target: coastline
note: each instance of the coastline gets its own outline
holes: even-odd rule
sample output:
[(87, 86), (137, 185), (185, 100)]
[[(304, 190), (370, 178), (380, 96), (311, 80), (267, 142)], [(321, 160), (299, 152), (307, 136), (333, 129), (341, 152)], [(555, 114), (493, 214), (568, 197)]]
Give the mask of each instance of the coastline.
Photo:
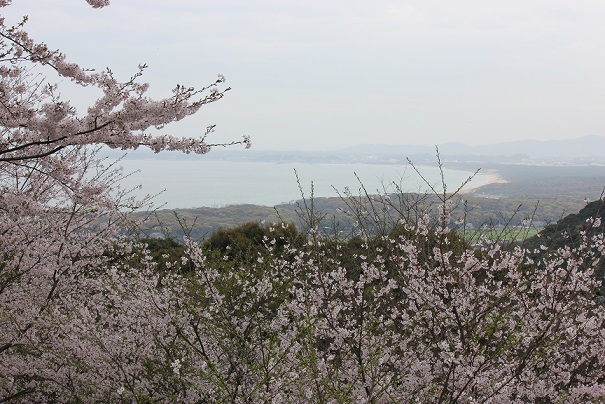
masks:
[(465, 194), (472, 193), (485, 186), (493, 184), (503, 184), (511, 182), (506, 180), (499, 174), (497, 170), (490, 170), (482, 175), (488, 178), (486, 181), (476, 185), (473, 185), (473, 181), (469, 182), (460, 192)]

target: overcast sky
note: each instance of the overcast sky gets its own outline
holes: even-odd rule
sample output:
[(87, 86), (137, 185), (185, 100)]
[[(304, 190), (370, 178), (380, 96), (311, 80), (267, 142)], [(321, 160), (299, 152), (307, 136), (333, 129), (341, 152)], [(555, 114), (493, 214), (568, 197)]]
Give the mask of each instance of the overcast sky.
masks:
[(152, 96), (167, 95), (176, 83), (199, 86), (211, 82), (222, 73), (233, 90), (221, 101), (206, 108), (199, 116), (172, 128), (179, 135), (197, 135), (206, 125), (218, 124), (213, 141), (227, 140), (250, 134), (255, 149), (329, 150), (367, 143), (435, 145), (451, 141), (480, 144), (522, 139), (558, 139), (605, 133), (605, 2), (598, 0), (453, 0), (397, 0), (112, 0), (112, 6), (100, 10), (89, 7), (83, 0), (13, 0), (14, 4), (0, 12), (13, 20), (22, 13), (31, 16), (27, 27), (34, 37), (62, 50), (73, 61), (94, 69), (111, 68), (119, 78), (128, 79), (140, 62), (150, 65), (143, 79), (151, 83)]

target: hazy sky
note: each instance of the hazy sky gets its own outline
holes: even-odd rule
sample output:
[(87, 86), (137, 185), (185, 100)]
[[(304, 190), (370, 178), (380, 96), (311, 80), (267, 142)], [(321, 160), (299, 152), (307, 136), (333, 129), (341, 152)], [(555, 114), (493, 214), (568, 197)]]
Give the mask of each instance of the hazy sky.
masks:
[(219, 73), (224, 74), (233, 90), (221, 101), (206, 108), (199, 116), (172, 128), (180, 135), (196, 135), (208, 124), (218, 124), (213, 141), (229, 140), (248, 133), (255, 149), (334, 149), (366, 143), (387, 143), (432, 145), (452, 141), (480, 144), (520, 139), (558, 139), (605, 133), (605, 4), (600, 0), (453, 0), (397, 0), (112, 0), (112, 6), (95, 11), (82, 0), (13, 0), (14, 4), (1, 12), (12, 19), (21, 14), (30, 15), (29, 30), (34, 36), (65, 52), (71, 60), (91, 68), (111, 67), (119, 78), (127, 79), (141, 62), (150, 65), (143, 79), (151, 83), (152, 95), (166, 95), (176, 83), (199, 86), (212, 82)]

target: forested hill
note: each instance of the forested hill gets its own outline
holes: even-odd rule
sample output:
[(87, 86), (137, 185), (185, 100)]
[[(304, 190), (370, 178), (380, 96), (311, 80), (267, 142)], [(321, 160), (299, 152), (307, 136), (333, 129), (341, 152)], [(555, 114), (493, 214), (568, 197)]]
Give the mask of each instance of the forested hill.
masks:
[[(544, 257), (544, 255), (551, 255), (561, 248), (578, 248), (582, 242), (582, 235), (593, 236), (605, 233), (605, 225), (601, 219), (605, 214), (605, 201), (601, 199), (589, 203), (576, 214), (571, 214), (558, 221), (557, 223), (546, 226), (541, 232), (534, 236), (525, 240), (521, 245), (528, 249), (530, 255), (534, 258)], [(605, 295), (605, 285), (603, 281), (605, 277), (605, 263), (602, 259), (595, 268), (595, 277), (600, 283), (600, 290), (599, 295), (602, 300)], [(589, 262), (584, 262), (582, 268), (593, 264)]]
[[(297, 204), (286, 204), (273, 207), (250, 205), (235, 205), (218, 208), (205, 207), (201, 208), (157, 211), (150, 219), (142, 230), (147, 236), (156, 237), (168, 236), (180, 239), (184, 236), (183, 226), (195, 240), (209, 237), (220, 228), (224, 229), (231, 228), (250, 222), (270, 222), (286, 221), (295, 223), (299, 227), (303, 226), (298, 213), (301, 207)], [(543, 195), (539, 198), (485, 198), (465, 195), (458, 202), (453, 214), (455, 220), (465, 217), (466, 223), (478, 228), (485, 224), (499, 226), (518, 226), (526, 219), (533, 217), (533, 226), (540, 230), (545, 224), (556, 222), (569, 212), (576, 212), (582, 208), (582, 198), (578, 196), (574, 197)], [(351, 220), (346, 213), (347, 207), (346, 201), (338, 197), (330, 198), (315, 198), (314, 209), (327, 217), (326, 226), (335, 221), (339, 223), (341, 229), (346, 229)], [(399, 196), (412, 200), (415, 198), (429, 204), (438, 205), (438, 198), (412, 194)], [(145, 214), (137, 213), (133, 217), (140, 219)]]
[(547, 225), (539, 234), (524, 241), (523, 246), (529, 249), (539, 248), (544, 245), (548, 250), (552, 250), (566, 246), (577, 247), (581, 240), (581, 232), (584, 231), (588, 233), (601, 232), (605, 230), (603, 223), (598, 219), (605, 215), (605, 201), (601, 199), (589, 203), (576, 214), (570, 214), (553, 224)]

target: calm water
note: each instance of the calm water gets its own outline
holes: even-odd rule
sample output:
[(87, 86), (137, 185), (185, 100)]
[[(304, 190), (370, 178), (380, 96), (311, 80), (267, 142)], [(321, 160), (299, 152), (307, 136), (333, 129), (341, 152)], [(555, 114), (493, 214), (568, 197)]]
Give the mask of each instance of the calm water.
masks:
[[(305, 196), (310, 196), (312, 182), (316, 197), (326, 197), (337, 196), (335, 188), (342, 192), (348, 186), (353, 194), (359, 195), (360, 184), (354, 174), (357, 174), (369, 193), (385, 189), (391, 193), (394, 189), (393, 182), (398, 183), (403, 191), (423, 192), (429, 189), (409, 165), (322, 164), (242, 162), (190, 160), (123, 160), (121, 164), (126, 173), (141, 170), (121, 182), (125, 187), (133, 187), (140, 184), (144, 187), (137, 195), (162, 193), (154, 198), (154, 206), (164, 205), (167, 209), (202, 207), (216, 207), (234, 204), (253, 204), (270, 206), (302, 199), (294, 169), (298, 174)], [(449, 190), (455, 190), (471, 173), (463, 171), (447, 170), (445, 174)], [(436, 167), (421, 167), (422, 175), (434, 186), (440, 190), (440, 174)], [(475, 177), (469, 187), (476, 187), (488, 182), (489, 176), (480, 174)]]

